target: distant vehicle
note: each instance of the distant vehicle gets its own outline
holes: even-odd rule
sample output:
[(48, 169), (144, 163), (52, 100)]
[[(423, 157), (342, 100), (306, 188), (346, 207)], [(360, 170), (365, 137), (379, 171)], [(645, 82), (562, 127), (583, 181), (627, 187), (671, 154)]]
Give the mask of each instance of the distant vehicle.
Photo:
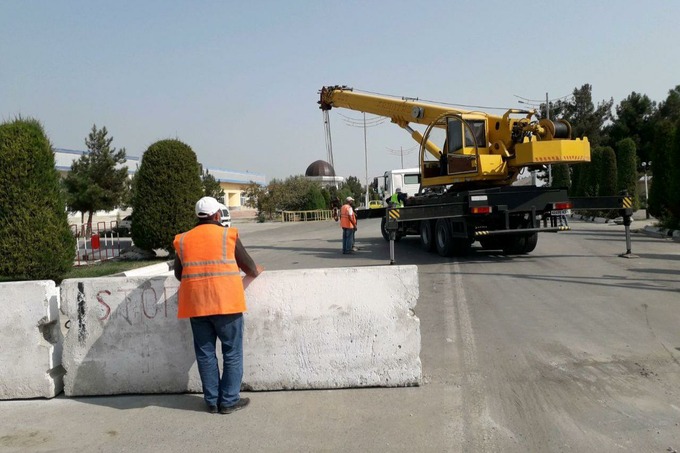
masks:
[(230, 212), (227, 206), (220, 204), (220, 208), (221, 216), (220, 223), (225, 227), (230, 227), (231, 225), (231, 219)]
[(369, 202), (369, 208), (372, 209), (376, 209), (381, 208), (383, 207), (383, 203), (379, 200), (372, 200), (370, 201)]
[(131, 224), (132, 216), (128, 215), (118, 222), (118, 229), (119, 233), (127, 234), (131, 234), (132, 222)]

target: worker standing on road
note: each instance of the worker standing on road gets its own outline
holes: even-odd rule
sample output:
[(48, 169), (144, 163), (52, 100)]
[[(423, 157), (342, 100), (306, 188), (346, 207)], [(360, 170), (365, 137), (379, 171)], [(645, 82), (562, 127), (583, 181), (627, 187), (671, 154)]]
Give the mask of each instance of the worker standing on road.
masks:
[[(194, 340), (194, 347), (205, 400), (210, 413), (228, 414), (245, 407), (249, 404), (249, 398), (240, 398), (243, 369), (243, 313), (246, 309), (244, 289), (263, 269), (256, 265), (240, 241), (237, 228), (225, 228), (220, 223), (221, 214), (219, 202), (211, 197), (203, 197), (195, 205), (196, 215), (199, 219), (196, 227), (175, 237), (173, 245), (176, 252), (174, 272), (176, 278), (181, 281), (178, 292), (178, 318), (189, 318)], [(221, 341), (224, 367), (221, 377), (216, 354), (216, 339)], [(241, 281), (240, 268), (246, 273), (245, 281)]]
[(355, 200), (351, 197), (347, 197), (344, 204), (342, 205), (340, 215), (340, 221), (343, 232), (343, 254), (348, 254), (352, 253), (354, 246), (354, 237), (357, 227), (356, 216), (353, 209), (352, 204)]

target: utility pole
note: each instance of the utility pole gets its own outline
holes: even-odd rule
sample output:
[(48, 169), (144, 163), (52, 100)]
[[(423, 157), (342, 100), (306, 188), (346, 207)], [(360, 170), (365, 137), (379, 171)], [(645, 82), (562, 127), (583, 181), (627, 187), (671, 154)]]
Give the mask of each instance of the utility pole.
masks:
[(368, 208), (369, 202), (369, 196), (368, 175), (367, 152), (367, 144), (366, 121), (366, 115), (364, 111), (363, 115), (364, 129), (364, 134), (365, 156), (365, 188), (366, 192), (365, 197), (365, 207)]
[[(552, 166), (550, 163), (548, 166), (548, 186), (552, 188)], [(550, 120), (549, 99), (548, 92), (546, 92), (546, 119)]]

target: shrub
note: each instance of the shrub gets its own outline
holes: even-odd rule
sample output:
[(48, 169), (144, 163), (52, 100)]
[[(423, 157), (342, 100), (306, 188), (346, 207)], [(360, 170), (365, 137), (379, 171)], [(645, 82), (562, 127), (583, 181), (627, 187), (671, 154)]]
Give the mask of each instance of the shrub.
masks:
[(671, 150), (673, 146), (674, 138), (676, 132), (674, 126), (671, 121), (666, 120), (662, 120), (655, 126), (652, 156), (652, 168), (653, 176), (651, 180), (652, 182), (649, 192), (648, 210), (651, 215), (663, 222), (668, 222), (670, 215), (669, 207), (671, 204), (670, 198), (671, 182)]
[(200, 169), (195, 153), (188, 145), (176, 139), (160, 140), (151, 145), (143, 155), (142, 162), (135, 178), (132, 203), (132, 238), (136, 246), (145, 250), (164, 249), (173, 254), (172, 243), (176, 234), (187, 231), (195, 226), (196, 220), (194, 209), (195, 203), (204, 195)]
[(616, 156), (614, 150), (610, 147), (602, 147), (600, 152), (601, 152), (598, 181), (599, 179), (599, 185), (597, 195), (600, 196), (613, 196), (617, 194), (617, 184), (618, 176)]
[(618, 142), (616, 146), (617, 150), (617, 160), (618, 178), (617, 187), (618, 191), (626, 190), (629, 196), (633, 198), (634, 202), (633, 209), (635, 210), (639, 209), (639, 197), (637, 191), (637, 169), (636, 146), (634, 141), (629, 137)]
[(0, 125), (0, 203), (0, 275), (22, 280), (31, 279), (53, 279), (59, 281), (66, 272), (72, 268), (75, 254), (75, 240), (69, 229), (64, 197), (61, 189), (52, 146), (38, 120), (20, 118)]
[(570, 178), (570, 172), (568, 164), (557, 164), (552, 166), (552, 187), (563, 188), (569, 189), (571, 187)]

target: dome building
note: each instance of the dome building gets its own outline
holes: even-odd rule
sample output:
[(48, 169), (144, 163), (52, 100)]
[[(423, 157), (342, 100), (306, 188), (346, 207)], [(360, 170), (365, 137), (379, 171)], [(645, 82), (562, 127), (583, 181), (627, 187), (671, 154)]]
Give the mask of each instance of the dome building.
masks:
[(331, 164), (322, 160), (317, 160), (309, 165), (306, 170), (305, 175), (306, 178), (313, 181), (318, 181), (324, 187), (334, 186), (337, 187), (346, 180), (343, 177), (335, 175), (335, 171)]

